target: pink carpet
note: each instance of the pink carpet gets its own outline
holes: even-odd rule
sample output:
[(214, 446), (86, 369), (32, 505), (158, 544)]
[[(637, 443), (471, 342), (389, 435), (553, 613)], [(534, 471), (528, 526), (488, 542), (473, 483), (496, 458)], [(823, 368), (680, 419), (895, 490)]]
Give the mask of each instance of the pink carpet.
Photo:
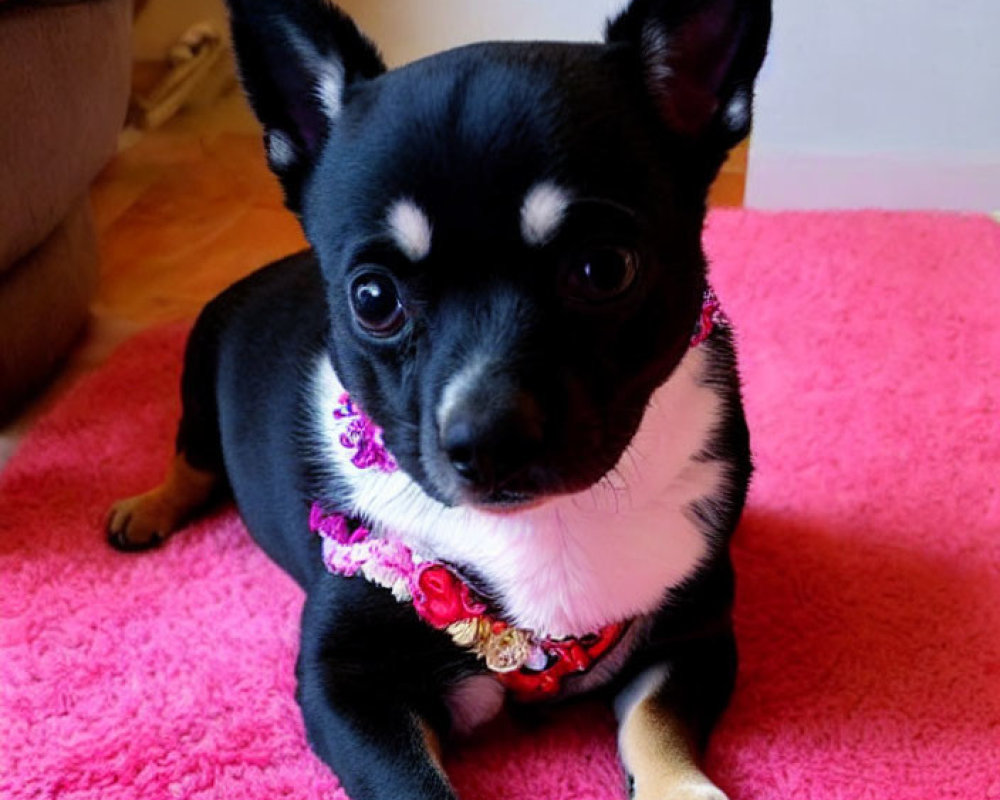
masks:
[[(1000, 227), (987, 218), (892, 214), (782, 215), (719, 213), (708, 231), (717, 286), (740, 330), (748, 409), (759, 470), (735, 550), (739, 583), (736, 615), (742, 662), (735, 700), (713, 742), (707, 768), (734, 799), (1000, 798)], [(300, 592), (253, 547), (231, 511), (196, 525), (159, 552), (142, 557), (121, 556), (105, 547), (99, 523), (112, 498), (146, 488), (158, 475), (171, 445), (183, 330), (153, 332), (129, 343), (103, 370), (81, 382), (36, 428), (0, 478), (0, 798), (340, 798), (335, 781), (307, 750), (292, 691)], [(448, 765), (462, 798), (621, 800), (610, 715), (591, 706), (560, 712), (542, 727), (525, 731), (506, 720), (453, 754)]]

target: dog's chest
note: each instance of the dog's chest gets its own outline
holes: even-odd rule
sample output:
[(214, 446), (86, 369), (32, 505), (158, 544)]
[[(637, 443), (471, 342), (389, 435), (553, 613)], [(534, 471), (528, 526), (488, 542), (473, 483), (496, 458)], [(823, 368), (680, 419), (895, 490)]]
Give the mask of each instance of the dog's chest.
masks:
[(512, 514), (495, 514), (464, 507), (449, 508), (432, 499), (402, 471), (358, 470), (352, 463), (333, 412), (343, 388), (325, 357), (321, 359), (315, 374), (314, 399), (321, 459), (333, 467), (348, 491), (345, 510), (363, 519), (383, 536), (400, 539), (423, 558), (446, 563), (472, 580), (511, 623), (549, 637), (581, 636), (609, 624), (650, 612), (661, 605), (667, 591), (692, 575), (709, 552), (708, 535), (693, 512), (693, 505), (723, 490), (724, 465), (701, 456), (720, 419), (722, 399), (702, 379), (705, 355), (699, 350), (691, 350), (665, 385), (655, 393), (639, 430), (614, 473), (586, 492), (557, 498), (535, 508)]
[(689, 577), (706, 552), (707, 542), (685, 510), (715, 478), (714, 468), (701, 466), (692, 470), (687, 481), (694, 494), (683, 491), (643, 509), (629, 508), (625, 494), (601, 488), (595, 494), (551, 502), (545, 507), (512, 519), (464, 518), (401, 530), (397, 535), (415, 551), (455, 567), (485, 592), (513, 624), (556, 638), (593, 632), (610, 623), (647, 613), (662, 602), (665, 590)]

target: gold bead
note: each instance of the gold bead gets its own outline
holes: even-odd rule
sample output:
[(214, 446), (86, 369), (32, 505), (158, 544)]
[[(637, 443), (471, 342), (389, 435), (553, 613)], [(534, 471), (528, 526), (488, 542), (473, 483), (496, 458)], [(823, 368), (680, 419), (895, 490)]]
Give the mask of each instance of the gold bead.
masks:
[(504, 673), (516, 671), (522, 667), (530, 656), (530, 639), (526, 633), (518, 629), (509, 628), (501, 633), (493, 635), (487, 644), (484, 655), (487, 667), (493, 671), (500, 673)]
[(479, 621), (475, 619), (466, 619), (454, 623), (447, 628), (447, 631), (457, 645), (466, 648), (470, 648), (475, 645), (479, 637)]

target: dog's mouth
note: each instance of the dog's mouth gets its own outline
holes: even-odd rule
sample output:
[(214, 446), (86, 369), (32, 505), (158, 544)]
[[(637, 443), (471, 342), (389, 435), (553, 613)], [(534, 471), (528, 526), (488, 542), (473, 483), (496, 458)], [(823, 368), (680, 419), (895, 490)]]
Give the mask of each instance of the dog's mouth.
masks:
[(539, 506), (549, 498), (544, 494), (507, 490), (497, 490), (473, 499), (470, 504), (490, 513), (503, 514), (515, 513)]

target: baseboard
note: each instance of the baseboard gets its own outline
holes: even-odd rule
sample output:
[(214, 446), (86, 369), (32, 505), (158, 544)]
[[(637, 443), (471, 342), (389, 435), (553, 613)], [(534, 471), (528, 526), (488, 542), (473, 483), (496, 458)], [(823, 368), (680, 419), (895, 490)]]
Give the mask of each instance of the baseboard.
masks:
[(990, 212), (1000, 209), (1000, 154), (993, 153), (971, 156), (908, 156), (872, 154), (842, 155), (764, 151), (751, 145), (748, 173), (746, 203), (748, 207), (763, 209), (825, 209), (850, 208), (925, 209)]

